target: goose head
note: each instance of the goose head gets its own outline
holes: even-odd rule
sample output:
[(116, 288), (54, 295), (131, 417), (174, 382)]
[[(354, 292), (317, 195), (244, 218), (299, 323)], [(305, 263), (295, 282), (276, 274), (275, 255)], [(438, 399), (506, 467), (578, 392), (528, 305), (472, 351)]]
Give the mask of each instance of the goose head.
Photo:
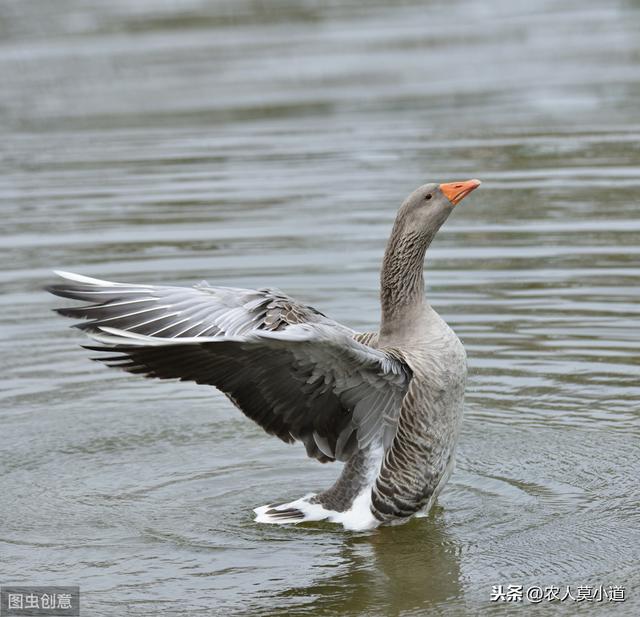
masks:
[(439, 184), (431, 183), (421, 186), (408, 196), (399, 209), (384, 255), (381, 272), (381, 300), (382, 316), (380, 333), (382, 338), (391, 342), (412, 336), (411, 325), (421, 311), (425, 301), (423, 271), (425, 253), (439, 229), (459, 202), (481, 184), (478, 179)]
[(451, 213), (455, 206), (470, 193), (480, 186), (481, 182), (476, 179), (440, 184), (436, 183), (424, 184), (411, 193), (404, 201), (398, 213), (397, 220), (399, 233), (414, 236), (419, 236), (430, 241)]

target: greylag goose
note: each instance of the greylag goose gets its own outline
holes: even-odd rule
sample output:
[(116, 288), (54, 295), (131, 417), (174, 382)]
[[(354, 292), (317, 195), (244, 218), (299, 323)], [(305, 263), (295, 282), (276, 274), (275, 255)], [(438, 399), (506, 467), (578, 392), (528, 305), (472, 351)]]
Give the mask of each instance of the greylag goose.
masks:
[(248, 417), (285, 442), (302, 441), (308, 456), (323, 462), (344, 461), (343, 471), (332, 488), (286, 503), (255, 508), (256, 521), (264, 523), (294, 523), (323, 520), (339, 523), (349, 530), (373, 529), (379, 525), (400, 523), (427, 512), (451, 473), (462, 414), (466, 375), (466, 353), (457, 336), (424, 298), (423, 263), (426, 250), (456, 204), (481, 184), (476, 179), (462, 182), (423, 185), (408, 196), (400, 207), (384, 256), (381, 273), (381, 324), (378, 332), (359, 333), (273, 288), (250, 290), (201, 284), (189, 288), (108, 282), (71, 273), (57, 272), (65, 281), (47, 289), (54, 294), (86, 303), (80, 306), (56, 309), (63, 316), (85, 319), (77, 325), (97, 343), (86, 348), (109, 354), (98, 358), (108, 365), (149, 377), (186, 380), (217, 387)]

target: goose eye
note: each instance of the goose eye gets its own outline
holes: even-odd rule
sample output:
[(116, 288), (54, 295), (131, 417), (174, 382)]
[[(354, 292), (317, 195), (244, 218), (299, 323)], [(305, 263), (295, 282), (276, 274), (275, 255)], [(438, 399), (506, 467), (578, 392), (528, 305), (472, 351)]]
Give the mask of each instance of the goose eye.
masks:
[(432, 194), (430, 193), (425, 196), (425, 200), (427, 200), (427, 201), (431, 199), (432, 198)]

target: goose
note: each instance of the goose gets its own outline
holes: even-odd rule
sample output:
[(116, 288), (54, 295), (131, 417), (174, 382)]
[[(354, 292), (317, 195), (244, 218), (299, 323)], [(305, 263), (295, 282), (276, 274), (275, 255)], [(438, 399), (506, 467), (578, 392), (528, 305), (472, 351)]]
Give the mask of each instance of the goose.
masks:
[(462, 416), (466, 376), (466, 353), (458, 337), (426, 300), (423, 270), (426, 250), (456, 205), (482, 183), (475, 179), (460, 182), (424, 184), (409, 195), (400, 207), (384, 254), (380, 280), (381, 321), (378, 332), (357, 332), (272, 287), (254, 290), (198, 284), (191, 287), (163, 286), (110, 282), (67, 272), (54, 272), (65, 280), (46, 289), (52, 293), (84, 304), (55, 309), (60, 315), (83, 320), (76, 325), (94, 340), (84, 347), (102, 354), (97, 358), (109, 366), (148, 377), (191, 381), (220, 389), (236, 407), (270, 434), (288, 443), (302, 442), (308, 456), (322, 462), (339, 461), (345, 464), (333, 487), (280, 505), (269, 504), (255, 509), (255, 522), (281, 524), (326, 520), (355, 531), (402, 523), (427, 513), (452, 472)]

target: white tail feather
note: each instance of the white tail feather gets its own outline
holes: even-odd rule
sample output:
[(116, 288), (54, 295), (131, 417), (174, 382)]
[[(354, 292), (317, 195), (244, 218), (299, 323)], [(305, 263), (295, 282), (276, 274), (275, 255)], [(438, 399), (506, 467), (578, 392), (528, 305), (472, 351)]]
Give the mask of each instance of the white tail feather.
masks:
[[(310, 494), (292, 502), (275, 506), (268, 505), (259, 507), (254, 509), (256, 516), (254, 520), (259, 523), (276, 524), (296, 524), (304, 522), (313, 522), (325, 520), (335, 523), (341, 523), (345, 529), (353, 531), (360, 531), (373, 529), (381, 523), (373, 515), (370, 508), (371, 498), (371, 491), (368, 487), (355, 499), (350, 509), (344, 512), (339, 512), (325, 509), (321, 504), (310, 502), (314, 494)], [(283, 512), (289, 510), (297, 510), (304, 516), (293, 514), (289, 516), (278, 515), (278, 512)]]

